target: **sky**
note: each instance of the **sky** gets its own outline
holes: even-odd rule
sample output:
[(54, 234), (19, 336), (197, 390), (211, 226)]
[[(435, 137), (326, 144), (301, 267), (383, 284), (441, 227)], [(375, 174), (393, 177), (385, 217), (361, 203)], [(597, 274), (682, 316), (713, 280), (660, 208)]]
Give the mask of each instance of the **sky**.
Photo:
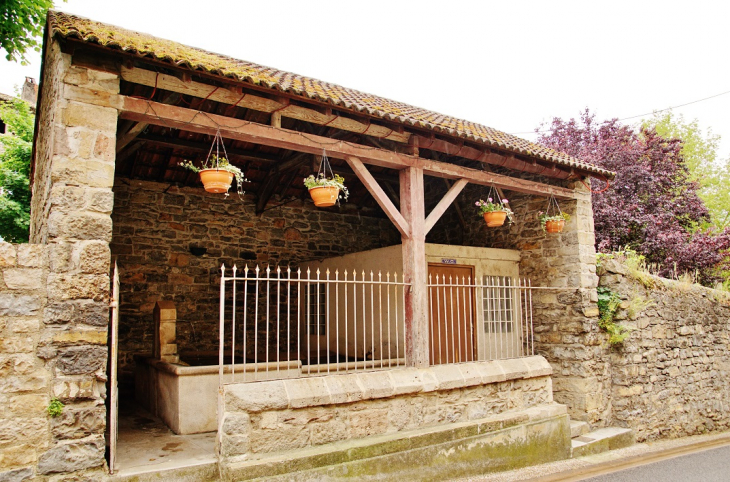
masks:
[[(56, 1), (56, 9), (223, 54), (353, 88), (478, 123), (534, 140), (534, 129), (556, 117), (568, 119), (589, 108), (599, 120), (639, 116), (724, 93), (711, 99), (672, 109), (687, 120), (697, 119), (701, 128), (722, 137), (718, 154), (721, 159), (730, 159), (730, 39), (727, 32), (730, 2), (714, 1), (506, 1), (419, 0), (259, 1), (78, 0)], [(5, 61), (3, 52), (0, 68), (0, 92), (11, 94), (27, 75), (39, 79), (40, 55), (34, 54), (28, 67)], [(641, 122), (642, 116), (624, 121), (630, 124)]]

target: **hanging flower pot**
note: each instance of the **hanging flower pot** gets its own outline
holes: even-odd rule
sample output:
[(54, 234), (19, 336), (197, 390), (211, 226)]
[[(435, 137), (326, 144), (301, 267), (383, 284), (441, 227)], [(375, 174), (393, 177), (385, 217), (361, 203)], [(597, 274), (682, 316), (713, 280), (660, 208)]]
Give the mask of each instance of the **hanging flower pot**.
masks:
[[(490, 197), (485, 201), (481, 199), (474, 204), (479, 208), (479, 209), (488, 227), (498, 227), (503, 226), (508, 217), (511, 223), (513, 212), (505, 205), (509, 201), (506, 199), (501, 199), (497, 194), (496, 189), (492, 187), (489, 192)], [(493, 198), (492, 195), (497, 198), (497, 202), (493, 202)]]
[[(208, 155), (201, 167), (196, 166), (192, 161), (188, 160), (179, 163), (180, 166), (199, 174), (205, 190), (212, 193), (223, 193), (227, 194), (231, 186), (234, 176), (237, 183), (237, 192), (241, 198), (244, 194), (242, 185), (246, 180), (241, 169), (231, 164), (228, 160), (219, 130), (218, 129)], [(215, 147), (215, 153), (212, 152)]]
[[(330, 207), (336, 204), (340, 198), (347, 200), (349, 193), (344, 184), (344, 177), (333, 173), (324, 149), (317, 176), (311, 175), (304, 179), (304, 185), (307, 187), (316, 207)], [(329, 170), (329, 176), (326, 174)]]
[(215, 193), (223, 193), (228, 192), (232, 183), (234, 176), (233, 172), (221, 169), (202, 169), (199, 173), (201, 181), (204, 185), (204, 189), (208, 192)]
[(316, 207), (330, 207), (336, 204), (340, 190), (337, 186), (316, 186), (309, 189), (310, 196), (313, 200)]
[(548, 201), (548, 206), (545, 212), (541, 211), (538, 214), (538, 219), (544, 232), (549, 233), (559, 233), (563, 232), (565, 222), (570, 219), (570, 215), (561, 211), (556, 199), (552, 195)]
[(560, 233), (563, 231), (565, 223), (565, 219), (558, 220), (552, 220), (546, 221), (545, 226), (545, 231), (548, 233)]
[(498, 227), (503, 225), (507, 217), (507, 211), (493, 211), (491, 212), (487, 212), (483, 213), (484, 219), (488, 227)]

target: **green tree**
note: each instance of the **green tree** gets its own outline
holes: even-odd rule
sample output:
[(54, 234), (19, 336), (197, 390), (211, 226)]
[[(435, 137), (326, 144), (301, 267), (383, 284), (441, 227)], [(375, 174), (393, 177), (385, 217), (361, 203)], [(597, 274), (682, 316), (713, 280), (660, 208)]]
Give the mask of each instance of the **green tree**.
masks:
[(730, 225), (730, 158), (723, 160), (719, 158), (718, 153), (720, 136), (712, 133), (710, 128), (704, 133), (700, 127), (697, 119), (690, 122), (686, 121), (682, 114), (676, 116), (669, 111), (664, 113), (655, 113), (654, 117), (644, 122), (643, 127), (654, 127), (658, 134), (667, 139), (678, 139), (682, 141), (682, 147), (681, 151), (690, 172), (690, 178), (698, 183), (700, 187), (698, 194), (705, 204), (711, 214), (711, 224), (721, 230)]
[(0, 104), (0, 116), (7, 125), (10, 134), (0, 136), (0, 141), (4, 149), (0, 156), (0, 237), (9, 242), (27, 242), (29, 237), (30, 207), (30, 199), (31, 195), (29, 181), (34, 120), (27, 103), (19, 99), (14, 99), (12, 103)]
[(40, 44), (37, 38), (41, 35), (45, 24), (46, 13), (48, 9), (53, 7), (53, 0), (1, 0), (0, 5), (0, 47), (7, 53), (6, 58), (10, 61), (19, 61), (24, 65), (28, 64), (25, 54), (29, 49), (40, 50)]

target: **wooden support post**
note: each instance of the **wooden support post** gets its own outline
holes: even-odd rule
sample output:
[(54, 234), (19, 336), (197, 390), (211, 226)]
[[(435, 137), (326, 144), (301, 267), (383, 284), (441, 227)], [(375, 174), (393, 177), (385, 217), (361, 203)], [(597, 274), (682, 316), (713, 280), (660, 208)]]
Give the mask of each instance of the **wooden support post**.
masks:
[(423, 169), (414, 167), (410, 167), (400, 171), (400, 191), (401, 213), (409, 226), (410, 236), (402, 236), (403, 273), (404, 281), (410, 284), (405, 293), (405, 322), (406, 356), (407, 365), (414, 367), (427, 367), (429, 363), (429, 349), (427, 266), (425, 252), (425, 217)]

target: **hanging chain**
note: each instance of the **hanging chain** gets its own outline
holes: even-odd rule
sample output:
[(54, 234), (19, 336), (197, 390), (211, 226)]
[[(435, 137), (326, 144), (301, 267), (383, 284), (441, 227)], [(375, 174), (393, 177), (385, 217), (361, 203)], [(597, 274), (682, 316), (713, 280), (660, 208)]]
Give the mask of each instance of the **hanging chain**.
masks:
[(330, 179), (334, 179), (334, 174), (327, 156), (325, 148), (323, 149), (317, 176), (319, 178), (327, 178), (327, 171), (329, 169)]
[(214, 147), (216, 152), (215, 154), (216, 160), (214, 168), (218, 169), (219, 162), (221, 158), (220, 155), (220, 150), (222, 149), (224, 154), (223, 158), (229, 161), (227, 153), (219, 130), (221, 129), (217, 128), (215, 136), (207, 157), (206, 160), (206, 166), (210, 161), (211, 157)]

